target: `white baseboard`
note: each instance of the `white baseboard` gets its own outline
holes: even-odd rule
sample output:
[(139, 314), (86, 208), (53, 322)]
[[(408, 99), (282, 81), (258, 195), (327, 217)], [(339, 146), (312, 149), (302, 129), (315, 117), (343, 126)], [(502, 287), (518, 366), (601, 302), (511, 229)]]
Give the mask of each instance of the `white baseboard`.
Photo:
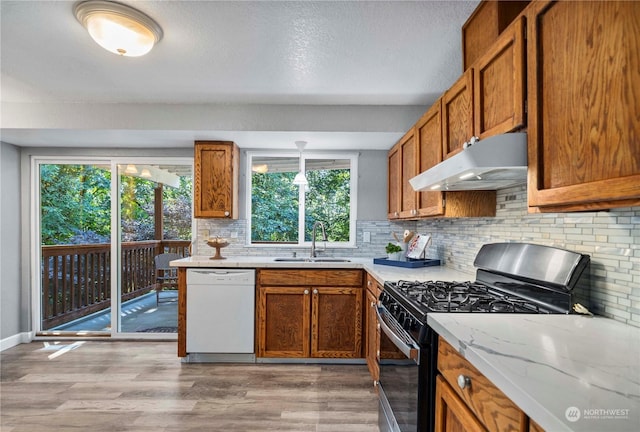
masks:
[(0, 352), (18, 345), (22, 343), (30, 343), (32, 340), (32, 332), (24, 332), (6, 338), (1, 340), (0, 341)]

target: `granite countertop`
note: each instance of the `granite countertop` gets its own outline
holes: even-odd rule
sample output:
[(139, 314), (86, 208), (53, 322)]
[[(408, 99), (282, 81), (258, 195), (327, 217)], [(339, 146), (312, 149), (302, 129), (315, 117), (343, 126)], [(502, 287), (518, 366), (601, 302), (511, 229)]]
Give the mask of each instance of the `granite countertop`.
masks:
[(475, 275), (454, 270), (441, 266), (411, 268), (397, 267), (372, 263), (374, 258), (362, 258), (346, 257), (350, 262), (289, 262), (275, 261), (276, 257), (264, 256), (252, 256), (228, 257), (223, 260), (211, 260), (209, 256), (194, 256), (173, 261), (170, 264), (175, 267), (199, 268), (299, 268), (364, 269), (381, 283), (403, 279), (408, 280), (433, 280), (462, 281), (475, 280)]
[(640, 329), (607, 318), (572, 315), (467, 314), (435, 313), (428, 315), (428, 324), (500, 389), (531, 418), (547, 431), (640, 431)]

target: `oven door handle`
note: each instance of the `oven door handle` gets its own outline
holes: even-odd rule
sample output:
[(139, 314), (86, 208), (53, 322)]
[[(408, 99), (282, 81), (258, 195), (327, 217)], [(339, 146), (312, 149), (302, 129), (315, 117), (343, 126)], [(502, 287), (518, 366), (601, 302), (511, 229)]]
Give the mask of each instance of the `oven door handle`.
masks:
[[(396, 324), (397, 328), (395, 332), (386, 321), (388, 319), (395, 323), (397, 322), (392, 318), (387, 318), (392, 316), (383, 305), (376, 306), (376, 313), (380, 327), (393, 343), (405, 356), (419, 364), (420, 350), (419, 346), (413, 342), (410, 336), (400, 327)], [(397, 335), (396, 332), (401, 332), (402, 336)]]

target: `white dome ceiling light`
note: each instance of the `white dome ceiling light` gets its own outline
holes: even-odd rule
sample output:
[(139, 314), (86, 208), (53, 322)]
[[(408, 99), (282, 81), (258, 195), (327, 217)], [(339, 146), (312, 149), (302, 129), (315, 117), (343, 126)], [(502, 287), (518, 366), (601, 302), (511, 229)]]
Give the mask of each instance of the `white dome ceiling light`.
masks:
[(105, 49), (113, 53), (123, 56), (135, 57), (147, 54), (163, 37), (163, 32), (160, 26), (152, 19), (145, 14), (124, 4), (100, 0), (90, 0), (75, 4), (74, 13), (79, 22), (87, 29), (93, 40)]

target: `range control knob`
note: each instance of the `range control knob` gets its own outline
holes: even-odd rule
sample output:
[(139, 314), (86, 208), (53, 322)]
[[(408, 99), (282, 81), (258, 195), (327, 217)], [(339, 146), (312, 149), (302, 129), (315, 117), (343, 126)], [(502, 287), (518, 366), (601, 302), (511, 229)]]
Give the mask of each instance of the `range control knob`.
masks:
[(405, 330), (412, 330), (415, 325), (415, 324), (414, 320), (410, 317), (408, 317), (408, 316), (404, 318), (402, 322), (402, 325)]

